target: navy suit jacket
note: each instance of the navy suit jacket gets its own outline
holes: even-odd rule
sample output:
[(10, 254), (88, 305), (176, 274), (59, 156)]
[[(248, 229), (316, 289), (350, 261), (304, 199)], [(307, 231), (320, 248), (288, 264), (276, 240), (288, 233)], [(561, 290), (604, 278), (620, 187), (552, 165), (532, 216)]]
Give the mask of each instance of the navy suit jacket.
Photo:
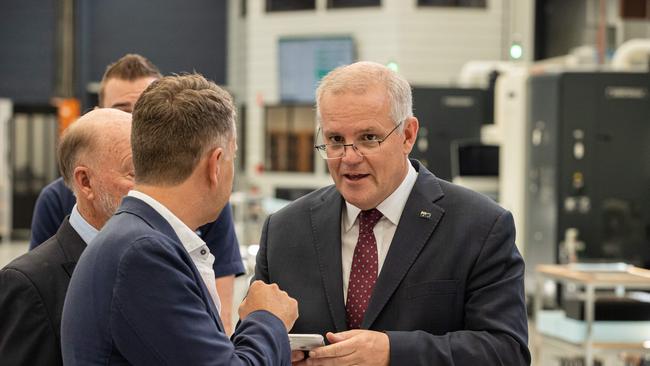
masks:
[[(531, 363), (527, 344), (527, 323), (524, 293), (524, 263), (515, 245), (514, 223), (511, 214), (486, 197), (437, 178), (416, 161), (412, 160), (418, 176), (407, 202), (374, 289), (361, 328), (386, 332), (390, 338), (390, 365), (520, 365)], [(309, 194), (267, 218), (263, 229), (255, 277), (269, 283), (276, 283), (299, 303), (300, 315), (291, 333), (320, 333), (345, 331), (347, 327), (342, 282), (341, 233), (341, 216), (344, 200), (333, 185)]]
[(255, 311), (243, 320), (236, 330), (231, 342), (225, 334), (214, 304), (195, 265), (168, 222), (151, 207), (137, 198), (126, 197), (115, 215), (107, 223), (80, 258), (71, 280), (63, 311), (62, 328), (62, 350), (64, 365), (113, 365), (122, 364), (147, 365), (285, 365), (290, 363), (290, 352), (286, 329), (278, 318), (266, 311)]
[(0, 364), (4, 366), (21, 365), (62, 365), (60, 332), (61, 318), (65, 295), (76, 262), (87, 245), (65, 218), (57, 233), (36, 249), (15, 259), (0, 271)]

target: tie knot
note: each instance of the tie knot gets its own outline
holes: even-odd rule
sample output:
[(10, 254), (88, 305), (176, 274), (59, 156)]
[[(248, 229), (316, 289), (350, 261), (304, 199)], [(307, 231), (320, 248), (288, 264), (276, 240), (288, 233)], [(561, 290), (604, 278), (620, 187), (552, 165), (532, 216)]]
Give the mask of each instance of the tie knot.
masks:
[(381, 212), (375, 208), (370, 210), (361, 211), (360, 216), (361, 214), (361, 219), (360, 226), (365, 229), (372, 229), (383, 216)]

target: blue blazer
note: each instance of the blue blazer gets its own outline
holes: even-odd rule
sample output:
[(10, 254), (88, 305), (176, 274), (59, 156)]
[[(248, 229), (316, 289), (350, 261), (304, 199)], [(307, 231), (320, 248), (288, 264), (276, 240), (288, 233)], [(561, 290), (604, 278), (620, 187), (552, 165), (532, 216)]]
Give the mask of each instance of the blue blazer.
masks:
[(231, 340), (225, 335), (214, 304), (195, 265), (168, 222), (151, 207), (139, 199), (126, 197), (118, 211), (108, 222), (80, 258), (72, 277), (65, 301), (62, 320), (62, 352), (64, 364), (71, 365), (280, 365), (290, 365), (290, 352), (286, 329), (278, 318), (266, 311), (254, 311), (238, 326)]
[[(515, 245), (515, 230), (511, 214), (486, 197), (437, 178), (416, 161), (411, 160), (419, 174), (406, 204), (362, 322), (362, 328), (386, 332), (390, 338), (390, 365), (522, 365), (531, 363), (527, 344), (527, 321), (524, 294), (524, 263)], [(344, 200), (333, 185), (307, 195), (269, 217), (264, 226), (257, 259), (255, 278), (276, 283), (299, 303), (300, 315), (291, 333), (315, 333), (347, 331), (342, 281), (341, 236), (341, 216)]]

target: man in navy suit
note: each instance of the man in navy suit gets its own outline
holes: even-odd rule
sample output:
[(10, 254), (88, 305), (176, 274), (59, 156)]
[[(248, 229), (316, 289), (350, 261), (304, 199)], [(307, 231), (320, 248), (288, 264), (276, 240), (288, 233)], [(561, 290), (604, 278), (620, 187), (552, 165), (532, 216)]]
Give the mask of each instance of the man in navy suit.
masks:
[(205, 244), (195, 232), (196, 228), (216, 219), (228, 200), (232, 187), (236, 146), (235, 114), (232, 100), (228, 93), (199, 75), (164, 77), (151, 84), (136, 103), (133, 114), (132, 143), (135, 185), (118, 210), (79, 259), (65, 302), (62, 321), (62, 352), (65, 365), (103, 364), (162, 365), (287, 365), (291, 360), (287, 333), (297, 318), (297, 302), (275, 285), (267, 285), (259, 281), (252, 284), (248, 295), (239, 308), (241, 322), (230, 341), (219, 318), (220, 300), (214, 286), (213, 257)]
[(70, 212), (54, 235), (39, 247), (19, 257), (0, 270), (0, 362), (3, 366), (24, 365), (40, 366), (49, 365), (62, 365), (60, 329), (64, 299), (72, 273), (82, 252), (117, 209), (123, 196), (133, 187), (133, 170), (130, 141), (131, 125), (131, 114), (114, 109), (96, 109), (86, 114), (67, 128), (58, 146), (58, 165), (65, 184), (71, 188), (77, 199)]
[[(197, 229), (197, 233), (207, 244), (215, 258), (213, 268), (215, 272), (217, 290), (224, 305), (221, 312), (221, 318), (229, 334), (231, 333), (231, 312), (234, 277), (245, 273), (239, 250), (239, 246), (235, 233), (230, 205), (228, 203), (216, 221), (208, 223)], [(131, 113), (136, 102), (142, 92), (148, 85), (162, 76), (156, 66), (149, 59), (137, 54), (127, 54), (107, 67), (100, 84), (99, 97), (99, 106), (118, 109)], [(71, 211), (75, 203), (75, 198), (71, 191), (65, 186), (63, 179), (59, 178), (43, 188), (35, 204), (31, 228), (30, 251), (49, 238), (57, 231), (63, 220)]]
[(335, 185), (315, 191), (267, 218), (263, 229), (255, 279), (276, 283), (299, 301), (301, 314), (291, 333), (324, 333), (331, 344), (311, 351), (306, 361), (299, 352), (293, 355), (299, 364), (322, 365), (520, 365), (530, 364), (523, 282), (524, 263), (515, 245), (515, 231), (511, 214), (486, 197), (437, 178), (417, 161), (407, 159), (418, 133), (418, 120), (413, 116), (410, 85), (401, 77), (381, 64), (360, 62), (331, 71), (323, 80), (317, 91), (317, 113), (320, 124), (318, 151), (326, 161)]

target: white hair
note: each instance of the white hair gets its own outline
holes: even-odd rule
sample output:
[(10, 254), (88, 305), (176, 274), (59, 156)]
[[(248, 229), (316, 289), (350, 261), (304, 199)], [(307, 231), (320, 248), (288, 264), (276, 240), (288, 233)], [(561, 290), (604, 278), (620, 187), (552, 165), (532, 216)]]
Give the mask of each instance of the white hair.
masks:
[[(316, 91), (316, 107), (318, 122), (321, 122), (320, 102), (324, 94), (329, 93), (337, 94), (341, 93), (350, 92), (357, 94), (364, 94), (370, 87), (378, 85), (384, 86), (389, 98), (391, 118), (396, 125), (413, 116), (412, 107), (412, 98), (411, 87), (405, 79), (394, 71), (383, 65), (375, 62), (362, 61), (356, 63), (339, 67), (333, 70), (322, 79)], [(404, 129), (404, 124), (399, 129), (400, 132)]]

